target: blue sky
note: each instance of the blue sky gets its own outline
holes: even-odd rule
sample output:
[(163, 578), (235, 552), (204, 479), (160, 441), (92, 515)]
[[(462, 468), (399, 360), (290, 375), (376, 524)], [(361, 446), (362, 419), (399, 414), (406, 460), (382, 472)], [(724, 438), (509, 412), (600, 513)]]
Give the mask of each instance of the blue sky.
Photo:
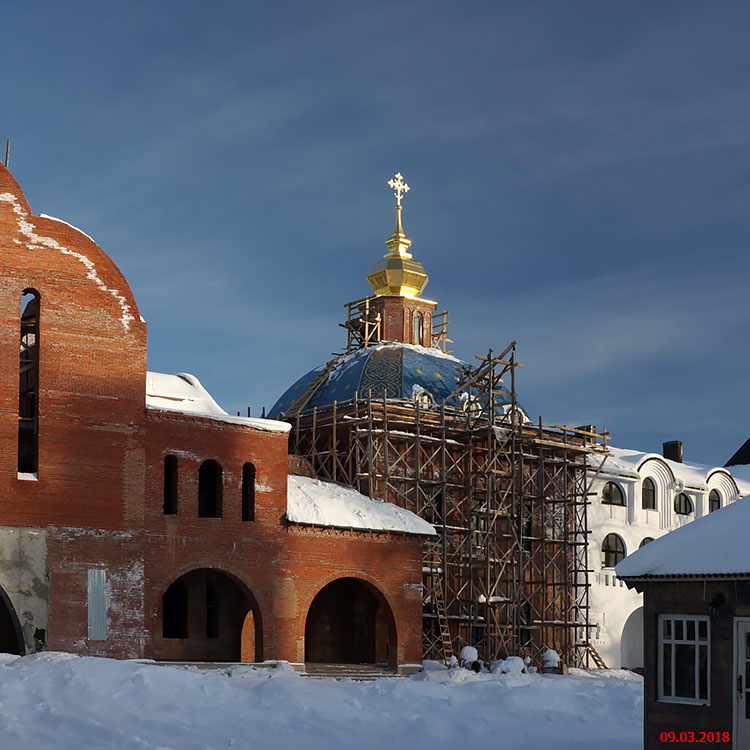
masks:
[(431, 276), (424, 294), (449, 310), (454, 350), (463, 360), (518, 340), (520, 397), (530, 414), (551, 423), (607, 425), (617, 446), (659, 451), (663, 440), (683, 439), (686, 460), (722, 464), (749, 435), (747, 302), (750, 178), (750, 5), (744, 2), (636, 1), (394, 2), (75, 2), (20, 2), (4, 7), (0, 139), (12, 138), (11, 168), (36, 212), (59, 216), (88, 232), (123, 269), (149, 326), (151, 370), (194, 372), (229, 412), (271, 405), (287, 385), (342, 347), (344, 303), (369, 293), (364, 274), (383, 253), (393, 222), (393, 198), (385, 182), (399, 170), (411, 186), (402, 217), (413, 251)]

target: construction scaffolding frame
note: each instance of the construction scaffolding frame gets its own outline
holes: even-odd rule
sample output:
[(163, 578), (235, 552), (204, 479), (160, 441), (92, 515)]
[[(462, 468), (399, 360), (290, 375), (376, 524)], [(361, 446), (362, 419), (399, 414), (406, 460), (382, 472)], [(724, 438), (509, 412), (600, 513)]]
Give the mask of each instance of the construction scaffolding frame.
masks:
[[(452, 396), (459, 396), (464, 409), (446, 407), (449, 397), (438, 404), (426, 405), (420, 400), (391, 399), (369, 392), (329, 406), (304, 409), (311, 396), (303, 396), (282, 416), (293, 424), (289, 451), (308, 460), (317, 476), (354, 486), (363, 494), (392, 502), (421, 516), (435, 527), (437, 535), (425, 543), (423, 570), (423, 628), (424, 658), (448, 659), (465, 645), (475, 646), (487, 662), (510, 655), (528, 656), (537, 663), (545, 649), (554, 648), (568, 664), (586, 667), (597, 657), (589, 641), (589, 596), (587, 546), (587, 454), (606, 455), (606, 435), (589, 429), (530, 423), (519, 406), (516, 393), (516, 342), (512, 342), (498, 357), (491, 351), (474, 366), (465, 366)], [(322, 372), (317, 381), (341, 361), (337, 355)]]

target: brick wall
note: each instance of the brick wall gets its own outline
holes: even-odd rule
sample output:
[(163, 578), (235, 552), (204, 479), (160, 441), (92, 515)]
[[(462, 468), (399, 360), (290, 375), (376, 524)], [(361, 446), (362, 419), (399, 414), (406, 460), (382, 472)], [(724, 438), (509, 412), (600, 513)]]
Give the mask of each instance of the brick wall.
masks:
[[(60, 221), (33, 216), (23, 194), (5, 167), (0, 165), (0, 435), (0, 527), (44, 530), (48, 536), (35, 569), (46, 564), (49, 574), (39, 587), (37, 615), (28, 610), (23, 632), (46, 631), (47, 648), (114, 657), (152, 656), (162, 658), (235, 658), (244, 615), (252, 610), (256, 635), (242, 633), (247, 658), (304, 659), (305, 619), (312, 600), (325, 585), (341, 577), (356, 578), (373, 591), (395, 630), (390, 655), (394, 663), (421, 659), (421, 539), (408, 536), (300, 528), (285, 523), (288, 462), (287, 433), (266, 431), (219, 420), (145, 408), (147, 331), (128, 284), (112, 260), (85, 235)], [(28, 288), (39, 293), (39, 426), (38, 477), (18, 478), (19, 349), (21, 294)], [(186, 639), (162, 638), (162, 596), (172, 583), (183, 576), (191, 584), (194, 611), (206, 606), (206, 586), (216, 586), (226, 606), (215, 643), (199, 636), (205, 621), (193, 611), (191, 628), (198, 636)], [(208, 518), (198, 516), (198, 480), (200, 465), (209, 459), (221, 465), (222, 517)], [(177, 513), (164, 514), (164, 460), (169, 454), (177, 459)], [(242, 466), (249, 462), (255, 466), (255, 520), (242, 520)], [(93, 639), (88, 619), (102, 613), (106, 639)], [(390, 317), (404, 330), (403, 300), (399, 297)], [(14, 591), (11, 581), (0, 566), (0, 588)], [(90, 582), (99, 576), (103, 590)]]

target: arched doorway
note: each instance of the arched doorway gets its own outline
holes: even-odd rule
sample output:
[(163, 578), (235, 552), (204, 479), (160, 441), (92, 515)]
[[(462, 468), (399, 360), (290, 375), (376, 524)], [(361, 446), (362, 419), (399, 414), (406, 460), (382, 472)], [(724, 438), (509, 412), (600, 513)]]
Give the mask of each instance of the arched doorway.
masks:
[(396, 630), (393, 615), (385, 599), (377, 589), (364, 581), (352, 578), (343, 578), (331, 582), (316, 595), (308, 611), (305, 627), (305, 661), (321, 663), (388, 663), (393, 667), (396, 663)]
[(643, 668), (644, 664), (643, 647), (643, 607), (640, 607), (630, 614), (623, 628), (620, 645), (621, 655), (621, 667), (634, 670)]
[(0, 653), (4, 653), (21, 655), (25, 655), (25, 650), (22, 632), (19, 621), (14, 608), (9, 598), (4, 590), (0, 587)]
[(256, 601), (251, 592), (235, 577), (216, 569), (198, 569), (184, 574), (170, 585), (162, 595), (159, 612), (158, 635), (155, 639), (156, 659), (184, 661), (208, 661), (229, 662), (262, 660), (262, 645), (260, 612)]

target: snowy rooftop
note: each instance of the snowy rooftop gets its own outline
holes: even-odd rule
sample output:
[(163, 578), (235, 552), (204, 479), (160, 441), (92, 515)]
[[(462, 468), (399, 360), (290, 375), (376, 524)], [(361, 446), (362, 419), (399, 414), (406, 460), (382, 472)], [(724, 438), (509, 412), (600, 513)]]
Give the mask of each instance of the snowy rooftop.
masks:
[(646, 545), (627, 557), (616, 566), (617, 575), (624, 578), (652, 577), (744, 575), (750, 577), (750, 547), (747, 540), (747, 530), (750, 526), (750, 498), (743, 498), (667, 534)]
[[(676, 479), (682, 481), (686, 486), (696, 488), (705, 489), (710, 475), (717, 471), (724, 472), (733, 476), (741, 495), (750, 494), (750, 472), (734, 471), (744, 467), (715, 467), (698, 464), (679, 462), (667, 459), (659, 454), (639, 451), (608, 446), (608, 450), (613, 454), (606, 459), (601, 471), (606, 474), (614, 474), (639, 479), (638, 469), (648, 460), (658, 460), (667, 465)], [(595, 470), (602, 463), (602, 457), (592, 453), (589, 458), (589, 463)]]
[(151, 409), (173, 411), (251, 427), (256, 429), (277, 432), (287, 432), (292, 428), (290, 424), (275, 420), (233, 416), (222, 409), (196, 377), (187, 373), (169, 374), (147, 372), (146, 389), (146, 406)]
[(377, 531), (394, 531), (424, 535), (432, 535), (436, 533), (431, 525), (413, 513), (390, 503), (379, 500), (372, 500), (350, 487), (301, 476), (289, 475), (288, 480), (287, 519), (292, 522), (320, 526)]

